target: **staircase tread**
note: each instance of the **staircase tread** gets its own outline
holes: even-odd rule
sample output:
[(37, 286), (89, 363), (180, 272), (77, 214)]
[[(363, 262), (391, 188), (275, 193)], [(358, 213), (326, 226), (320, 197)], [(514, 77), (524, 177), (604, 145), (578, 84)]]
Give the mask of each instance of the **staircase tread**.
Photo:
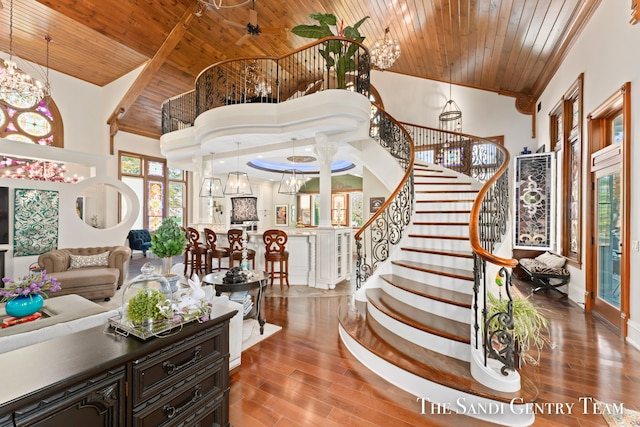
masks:
[(464, 323), (437, 315), (430, 312), (424, 311), (396, 299), (380, 288), (370, 288), (366, 290), (368, 302), (389, 316), (396, 320), (419, 330), (451, 340), (466, 344), (470, 344), (470, 337), (469, 335), (470, 327), (468, 323)]
[(423, 200), (416, 200), (417, 203), (458, 203), (462, 202), (467, 203), (473, 202), (473, 200), (469, 199), (425, 199)]
[(426, 193), (441, 194), (462, 193), (472, 193), (474, 194), (479, 192), (479, 190), (471, 189), (465, 189), (463, 190), (460, 189), (456, 190), (417, 190), (414, 192), (419, 193)]
[(459, 279), (473, 281), (474, 279), (473, 271), (463, 269), (427, 264), (413, 261), (403, 260), (396, 260), (391, 263), (413, 269), (429, 272), (436, 274), (459, 278)]
[(517, 392), (508, 393), (496, 391), (477, 382), (471, 375), (469, 363), (421, 347), (394, 334), (383, 327), (374, 319), (366, 316), (366, 304), (362, 302), (356, 302), (356, 310), (352, 309), (347, 300), (339, 306), (338, 316), (341, 326), (357, 342), (375, 355), (400, 368), (417, 376), (452, 389), (508, 404), (513, 399), (521, 399), (525, 403), (536, 402), (538, 391), (534, 384), (526, 377), (521, 374), (521, 389)]
[(457, 222), (449, 221), (445, 222), (431, 221), (414, 221), (413, 224), (416, 225), (428, 225), (449, 226), (467, 226), (470, 224), (467, 222)]
[(472, 295), (454, 291), (453, 290), (431, 285), (413, 280), (394, 274), (385, 274), (380, 276), (383, 280), (396, 287), (403, 290), (423, 297), (453, 305), (470, 309), (472, 305)]
[(473, 255), (471, 251), (461, 251), (436, 249), (415, 247), (406, 246), (401, 248), (401, 250), (439, 255), (454, 256), (452, 257), (467, 258), (472, 259)]
[(416, 209), (415, 214), (437, 214), (441, 213), (454, 214), (470, 214), (470, 210), (417, 210)]

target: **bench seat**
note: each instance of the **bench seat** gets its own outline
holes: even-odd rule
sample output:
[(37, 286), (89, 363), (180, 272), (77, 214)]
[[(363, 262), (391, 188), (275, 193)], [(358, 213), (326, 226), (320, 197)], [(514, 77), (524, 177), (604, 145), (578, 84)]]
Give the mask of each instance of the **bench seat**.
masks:
[[(555, 266), (551, 266), (537, 258), (533, 259), (527, 258), (520, 259), (519, 262), (521, 268), (530, 278), (534, 283), (538, 285), (532, 292), (537, 292), (541, 290), (546, 290), (550, 289), (558, 292), (567, 297), (567, 293), (557, 288), (568, 284), (570, 277), (570, 272), (564, 267), (564, 263), (561, 267)], [(556, 255), (549, 254), (557, 257), (562, 258)]]

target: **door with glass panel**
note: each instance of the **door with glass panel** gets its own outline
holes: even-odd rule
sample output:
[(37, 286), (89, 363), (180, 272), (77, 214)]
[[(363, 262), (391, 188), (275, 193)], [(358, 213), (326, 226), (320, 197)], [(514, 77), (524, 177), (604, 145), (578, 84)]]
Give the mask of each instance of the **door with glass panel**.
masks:
[(595, 280), (596, 280), (593, 299), (593, 310), (614, 325), (619, 325), (621, 308), (621, 259), (623, 255), (621, 236), (622, 215), (621, 194), (621, 172), (620, 163), (600, 170), (595, 173), (594, 217), (595, 221), (594, 258), (596, 269)]

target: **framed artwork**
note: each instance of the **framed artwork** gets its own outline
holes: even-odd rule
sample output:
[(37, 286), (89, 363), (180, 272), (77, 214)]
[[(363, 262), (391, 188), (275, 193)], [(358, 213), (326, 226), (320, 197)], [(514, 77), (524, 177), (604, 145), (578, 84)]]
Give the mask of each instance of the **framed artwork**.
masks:
[(58, 238), (59, 206), (59, 193), (55, 191), (32, 189), (16, 189), (14, 200), (14, 256), (21, 256), (38, 255), (57, 248)]
[(84, 221), (85, 217), (85, 198), (84, 196), (80, 196), (76, 198), (76, 212), (80, 219)]
[(370, 213), (374, 213), (378, 211), (385, 201), (385, 197), (371, 197), (370, 200)]
[(515, 157), (515, 209), (514, 232), (514, 248), (540, 250), (553, 250), (554, 223), (554, 192), (555, 186), (554, 167), (555, 163), (554, 152), (549, 152)]
[(347, 194), (332, 194), (332, 212), (331, 219), (333, 225), (341, 225), (345, 226), (348, 225), (348, 216)]
[(288, 204), (280, 204), (275, 206), (274, 210), (275, 226), (288, 226)]

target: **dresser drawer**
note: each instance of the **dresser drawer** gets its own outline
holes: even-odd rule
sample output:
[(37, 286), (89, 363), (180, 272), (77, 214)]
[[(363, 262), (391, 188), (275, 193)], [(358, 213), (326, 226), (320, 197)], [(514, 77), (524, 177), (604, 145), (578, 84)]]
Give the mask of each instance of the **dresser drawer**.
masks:
[(216, 325), (189, 338), (175, 343), (134, 362), (132, 366), (132, 382), (133, 406), (135, 407), (149, 397), (169, 388), (173, 382), (181, 381), (185, 377), (200, 369), (202, 365), (210, 364), (224, 356), (228, 356), (228, 330), (221, 325)]
[(183, 421), (171, 427), (226, 427), (230, 424), (224, 422), (223, 420), (228, 420), (228, 409), (229, 393), (228, 391), (223, 394), (205, 400), (186, 416)]
[[(210, 407), (209, 402), (221, 399), (227, 392), (225, 386), (228, 382), (228, 361), (224, 358), (207, 365), (203, 369), (190, 375), (183, 380), (179, 381), (170, 388), (154, 396), (138, 407), (134, 408), (132, 426), (137, 427), (164, 427), (185, 425), (187, 419), (204, 406)], [(209, 411), (203, 411), (201, 417), (205, 419)], [(215, 404), (210, 410), (215, 412)]]

